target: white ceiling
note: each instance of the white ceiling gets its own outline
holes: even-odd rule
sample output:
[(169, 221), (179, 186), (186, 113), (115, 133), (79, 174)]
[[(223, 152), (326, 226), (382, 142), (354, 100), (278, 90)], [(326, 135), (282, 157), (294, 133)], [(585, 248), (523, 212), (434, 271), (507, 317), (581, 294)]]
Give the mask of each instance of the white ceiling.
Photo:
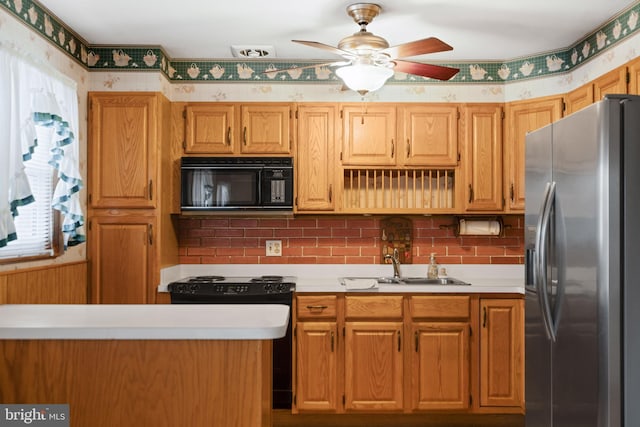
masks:
[[(231, 45), (273, 46), (278, 59), (309, 60), (338, 58), (331, 53), (290, 42), (293, 39), (310, 40), (336, 46), (341, 38), (356, 32), (360, 29), (346, 13), (346, 8), (356, 0), (243, 0), (237, 4), (211, 0), (88, 0), (78, 1), (56, 0), (39, 0), (39, 2), (92, 45), (107, 45), (162, 46), (172, 59), (193, 59), (232, 58)], [(419, 39), (434, 36), (454, 46), (453, 51), (421, 56), (413, 59), (421, 61), (431, 59), (439, 61), (493, 61), (506, 60), (566, 48), (601, 26), (638, 0), (381, 0), (373, 2), (382, 6), (383, 11), (368, 27), (368, 31), (385, 38), (392, 46)]]

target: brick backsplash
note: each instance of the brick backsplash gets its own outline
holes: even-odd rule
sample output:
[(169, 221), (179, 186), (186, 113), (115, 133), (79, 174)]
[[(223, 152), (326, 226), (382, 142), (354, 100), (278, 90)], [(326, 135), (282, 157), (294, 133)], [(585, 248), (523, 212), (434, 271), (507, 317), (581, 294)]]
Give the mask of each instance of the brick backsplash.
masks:
[[(180, 262), (184, 264), (230, 264), (376, 264), (381, 262), (380, 220), (385, 217), (323, 216), (304, 216), (292, 218), (237, 217), (181, 218), (178, 224)], [(520, 215), (504, 215), (503, 219), (505, 226), (504, 237), (456, 237), (451, 229), (444, 226), (453, 224), (453, 216), (409, 216), (413, 224), (413, 264), (428, 264), (430, 253), (435, 252), (440, 264), (522, 264), (524, 260), (524, 217)], [(266, 240), (282, 240), (282, 256), (277, 257), (265, 255)]]

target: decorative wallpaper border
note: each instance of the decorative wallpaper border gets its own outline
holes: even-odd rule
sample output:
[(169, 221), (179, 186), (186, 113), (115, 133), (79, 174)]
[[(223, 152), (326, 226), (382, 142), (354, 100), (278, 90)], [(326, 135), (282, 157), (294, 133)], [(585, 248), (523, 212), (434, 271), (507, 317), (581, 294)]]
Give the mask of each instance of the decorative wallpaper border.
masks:
[[(90, 45), (35, 0), (0, 0), (0, 5), (90, 71), (116, 70), (121, 71), (160, 71), (172, 82), (214, 83), (219, 82), (255, 83), (261, 81), (272, 83), (336, 83), (340, 81), (331, 68), (320, 65), (324, 62), (297, 62), (273, 60), (203, 59), (170, 59), (160, 46), (116, 46)], [(605, 52), (640, 29), (640, 0), (638, 1), (589, 35), (567, 48), (527, 57), (517, 58), (503, 61), (481, 62), (437, 63), (443, 65), (459, 68), (460, 72), (450, 80), (445, 82), (398, 72), (387, 82), (391, 84), (489, 83), (498, 84), (542, 77), (569, 72)]]

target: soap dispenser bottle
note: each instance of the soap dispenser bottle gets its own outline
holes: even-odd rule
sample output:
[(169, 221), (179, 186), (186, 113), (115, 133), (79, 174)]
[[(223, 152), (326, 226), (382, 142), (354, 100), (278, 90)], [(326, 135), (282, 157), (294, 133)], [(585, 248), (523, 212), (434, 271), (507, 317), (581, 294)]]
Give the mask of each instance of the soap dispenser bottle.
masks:
[(435, 253), (431, 253), (430, 258), (430, 263), (428, 267), (427, 276), (428, 279), (437, 279), (438, 277), (438, 265), (436, 262), (435, 257)]

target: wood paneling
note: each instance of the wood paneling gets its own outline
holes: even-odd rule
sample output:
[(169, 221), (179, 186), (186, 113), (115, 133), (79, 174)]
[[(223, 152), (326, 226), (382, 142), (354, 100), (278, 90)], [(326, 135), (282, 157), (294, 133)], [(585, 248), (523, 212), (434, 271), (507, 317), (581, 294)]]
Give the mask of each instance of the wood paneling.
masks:
[(230, 341), (190, 340), (186, 341), (92, 340), (22, 340), (18, 341), (2, 341), (0, 345), (0, 401), (6, 404), (39, 402), (66, 403), (70, 405), (72, 426), (112, 427), (165, 426), (267, 427), (271, 425), (270, 341)]
[(87, 263), (83, 262), (64, 264), (55, 264), (48, 266), (16, 271), (0, 272), (0, 303), (13, 304), (87, 304)]

